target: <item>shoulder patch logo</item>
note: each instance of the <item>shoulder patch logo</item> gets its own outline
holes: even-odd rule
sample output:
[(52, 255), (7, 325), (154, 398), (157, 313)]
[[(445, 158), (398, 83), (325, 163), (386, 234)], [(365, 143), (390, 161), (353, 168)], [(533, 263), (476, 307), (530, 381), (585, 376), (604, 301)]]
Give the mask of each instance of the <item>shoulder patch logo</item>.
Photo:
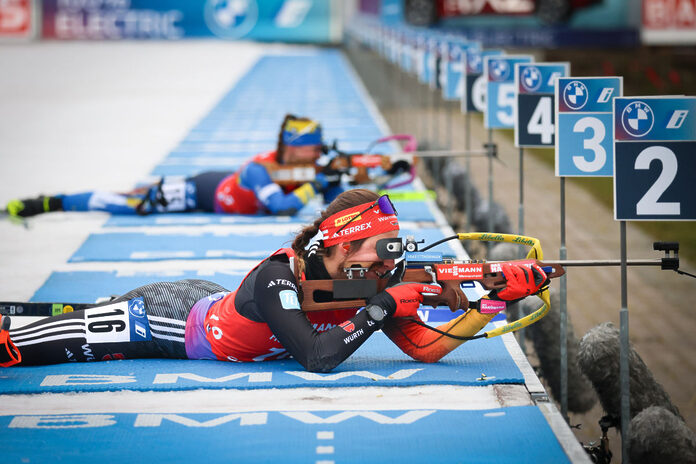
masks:
[(299, 310), (301, 309), (297, 293), (292, 290), (283, 290), (279, 292), (279, 296), (281, 303), (282, 308), (288, 310), (294, 309), (295, 310)]

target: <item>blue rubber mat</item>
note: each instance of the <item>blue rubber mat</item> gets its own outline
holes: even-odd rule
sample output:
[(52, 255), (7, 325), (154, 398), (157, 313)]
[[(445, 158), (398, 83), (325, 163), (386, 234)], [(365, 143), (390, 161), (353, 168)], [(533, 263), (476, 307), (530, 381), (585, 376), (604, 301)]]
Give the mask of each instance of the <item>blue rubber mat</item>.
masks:
[[(311, 203), (293, 216), (249, 215), (233, 215), (202, 213), (179, 213), (155, 214), (144, 216), (127, 215), (123, 216), (113, 215), (105, 222), (105, 227), (161, 226), (184, 225), (233, 224), (280, 224), (295, 223), (303, 225), (313, 221), (318, 215), (318, 209), (322, 207), (319, 203)], [(394, 204), (397, 210), (399, 221), (422, 222), (437, 222), (436, 218), (427, 202), (423, 201), (407, 201), (401, 202), (395, 201)]]
[[(214, 389), (225, 388), (251, 389), (266, 388), (335, 387), (442, 385), (478, 386), (496, 384), (523, 384), (524, 380), (521, 372), (510, 356), (500, 337), (467, 342), (436, 363), (424, 363), (413, 361), (380, 332), (373, 335), (350, 357), (330, 373), (326, 374), (308, 372), (293, 359), (253, 363), (236, 363), (200, 360), (170, 360), (166, 359), (113, 361), (89, 363), (70, 363), (46, 366), (6, 368), (0, 368), (0, 392), (10, 394), (56, 392), (136, 390), (134, 391)], [(494, 328), (490, 324), (486, 330)]]
[[(165, 227), (155, 233), (150, 234), (133, 232), (121, 233), (107, 233), (91, 234), (70, 259), (70, 262), (105, 261), (153, 261), (169, 259), (263, 259), (283, 246), (290, 246), (296, 232), (284, 232), (280, 230), (277, 234), (229, 231), (214, 232), (192, 231), (186, 235), (179, 232), (169, 233)], [(440, 229), (428, 228), (413, 230), (401, 228), (400, 236), (413, 235), (430, 243), (445, 237)], [(446, 243), (433, 248), (434, 251), (441, 251), (451, 255), (455, 251)]]
[(248, 270), (241, 271), (233, 270), (225, 272), (179, 271), (155, 272), (156, 271), (121, 273), (114, 271), (89, 271), (53, 272), (42, 286), (35, 292), (30, 301), (38, 302), (92, 303), (100, 299), (123, 294), (140, 286), (160, 281), (172, 281), (186, 279), (198, 279), (212, 281), (230, 290), (235, 290), (252, 266), (251, 262)]
[[(451, 410), (271, 411), (222, 412), (214, 414), (195, 414), (113, 413), (25, 416), (0, 416), (0, 430), (3, 435), (3, 463), (62, 462), (92, 464), (106, 460), (110, 462), (146, 462), (189, 463), (200, 462), (203, 452), (207, 463), (305, 462), (396, 463), (426, 462), (431, 463), (549, 463), (560, 464), (570, 462), (539, 409), (533, 405), (488, 410)], [(114, 446), (115, 436), (119, 446)]]

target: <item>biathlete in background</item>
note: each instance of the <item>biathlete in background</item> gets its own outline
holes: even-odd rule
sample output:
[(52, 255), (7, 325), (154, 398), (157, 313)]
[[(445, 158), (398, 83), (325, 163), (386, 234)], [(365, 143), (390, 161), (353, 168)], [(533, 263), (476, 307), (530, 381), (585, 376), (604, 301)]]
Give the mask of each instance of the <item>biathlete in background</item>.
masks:
[(312, 198), (321, 192), (327, 204), (343, 191), (337, 179), (332, 179), (323, 173), (317, 173), (312, 182), (284, 182), (282, 186), (272, 180), (270, 171), (276, 166), (314, 164), (322, 154), (323, 147), (322, 130), (319, 122), (286, 114), (282, 124), (276, 149), (265, 153), (258, 154), (236, 171), (214, 171), (204, 172), (188, 178), (163, 178), (159, 183), (123, 194), (100, 191), (58, 195), (10, 201), (5, 208), (9, 216), (28, 217), (43, 213), (57, 211), (103, 211), (115, 214), (142, 214), (197, 211), (236, 214), (256, 214), (293, 215)]
[[(154, 283), (135, 289), (104, 305), (45, 318), (21, 328), (11, 329), (6, 315), (0, 331), (0, 367), (131, 358), (162, 358), (207, 359), (238, 362), (263, 361), (292, 357), (309, 371), (328, 372), (344, 361), (375, 332), (381, 329), (405, 353), (419, 361), (436, 362), (465, 341), (444, 336), (416, 323), (420, 319), (417, 312), (425, 294), (439, 294), (440, 287), (426, 283), (402, 283), (403, 261), (379, 258), (376, 245), (379, 240), (397, 238), (399, 227), (397, 214), (389, 198), (365, 189), (353, 189), (340, 194), (313, 223), (305, 227), (295, 238), (291, 247), (278, 250), (248, 273), (236, 291), (230, 291), (212, 282), (199, 280)], [(302, 310), (301, 283), (306, 280), (345, 279), (346, 269), (365, 268), (365, 279), (378, 279), (392, 272), (387, 287), (370, 298), (364, 310), (357, 308), (306, 312)], [(547, 279), (541, 268), (508, 263), (503, 266), (507, 282), (505, 288), (490, 293), (490, 298), (512, 301), (539, 291)], [(494, 317), (495, 312), (483, 313), (475, 308), (437, 328), (453, 336), (466, 337), (474, 335)], [(333, 301), (333, 294), (328, 293), (325, 301)]]

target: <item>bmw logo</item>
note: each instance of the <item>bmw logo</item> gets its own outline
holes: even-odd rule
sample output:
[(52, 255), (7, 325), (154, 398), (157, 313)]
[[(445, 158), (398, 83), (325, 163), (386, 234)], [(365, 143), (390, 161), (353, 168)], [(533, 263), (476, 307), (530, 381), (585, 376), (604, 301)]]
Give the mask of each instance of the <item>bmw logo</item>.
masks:
[(509, 75), (510, 71), (510, 66), (506, 61), (497, 59), (493, 59), (488, 61), (489, 70), (489, 74), (490, 78), (494, 81), (501, 81), (506, 80)]
[(474, 53), (468, 53), (467, 56), (468, 65), (469, 69), (473, 72), (480, 72), (481, 60), (481, 55), (478, 53), (472, 52)]
[(584, 83), (580, 81), (572, 81), (567, 84), (563, 90), (563, 94), (562, 96), (565, 103), (570, 109), (578, 110), (584, 107), (588, 100), (588, 90)]
[(207, 0), (204, 9), (204, 18), (207, 25), (212, 32), (222, 38), (236, 39), (245, 36), (256, 25), (258, 18), (258, 6), (255, 0)]
[(528, 67), (525, 67), (522, 73), (521, 78), (521, 82), (524, 88), (529, 91), (534, 91), (538, 89), (541, 85), (542, 81), (541, 77), (541, 73), (536, 66), (532, 66)]
[(641, 137), (647, 134), (652, 129), (654, 122), (654, 115), (652, 109), (645, 103), (641, 101), (633, 101), (626, 106), (623, 111), (621, 117), (621, 122), (624, 129), (629, 135), (636, 137)]

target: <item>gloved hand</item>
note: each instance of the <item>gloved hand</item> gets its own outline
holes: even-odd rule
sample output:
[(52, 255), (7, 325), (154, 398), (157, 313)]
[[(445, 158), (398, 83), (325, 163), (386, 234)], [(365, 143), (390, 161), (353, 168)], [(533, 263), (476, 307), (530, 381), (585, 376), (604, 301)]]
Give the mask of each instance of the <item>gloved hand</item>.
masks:
[(405, 160), (399, 160), (392, 164), (391, 169), (387, 170), (387, 174), (394, 175), (409, 172), (411, 168), (411, 166), (409, 162)]
[(339, 171), (331, 170), (325, 170), (325, 171), (317, 173), (313, 182), (314, 187), (316, 192), (322, 193), (329, 189), (338, 185), (340, 185), (341, 175)]
[(548, 284), (549, 280), (544, 271), (536, 264), (532, 264), (530, 268), (521, 264), (509, 263), (502, 263), (501, 268), (506, 280), (506, 286), (502, 289), (498, 290), (494, 290), (489, 293), (489, 298), (515, 302), (527, 296), (538, 293), (544, 286)]
[(387, 316), (396, 317), (416, 316), (419, 307), (423, 300), (423, 293), (439, 294), (443, 291), (439, 286), (421, 283), (406, 283), (401, 281), (405, 267), (405, 261), (401, 261), (397, 266), (389, 280), (386, 289), (371, 298), (367, 303), (379, 306), (387, 313)]

